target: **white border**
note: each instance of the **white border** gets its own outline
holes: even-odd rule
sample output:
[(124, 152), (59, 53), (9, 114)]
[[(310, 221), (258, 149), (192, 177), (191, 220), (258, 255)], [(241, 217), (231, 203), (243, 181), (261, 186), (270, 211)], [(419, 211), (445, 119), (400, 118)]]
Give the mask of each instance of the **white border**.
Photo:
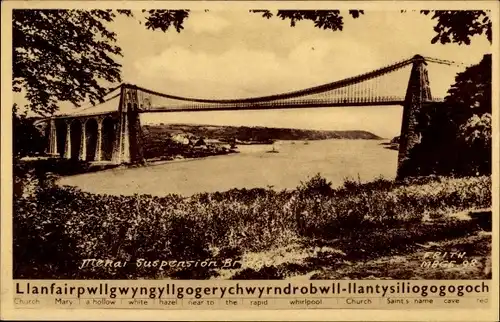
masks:
[[(94, 320), (218, 320), (343, 320), (348, 321), (361, 320), (416, 321), (428, 320), (459, 321), (472, 320), (476, 321), (485, 320), (494, 321), (498, 320), (499, 242), (499, 166), (500, 162), (499, 127), (499, 51), (499, 1), (493, 1), (372, 1), (359, 1), (354, 2), (342, 1), (268, 1), (264, 2), (238, 1), (117, 1), (3, 1), (1, 13), (1, 45), (2, 49), (1, 62), (1, 181), (1, 296), (0, 317), (6, 319)], [(301, 9), (329, 9), (333, 8), (345, 9), (354, 8), (367, 10), (436, 9), (492, 9), (493, 37), (492, 49), (493, 53), (493, 152), (493, 254), (492, 258), (493, 274), (492, 306), (490, 310), (451, 309), (445, 310), (320, 310), (252, 311), (248, 310), (228, 311), (194, 311), (106, 310), (13, 310), (12, 305), (12, 201), (12, 145), (11, 134), (12, 128), (11, 117), (12, 95), (11, 11), (14, 8), (146, 8), (197, 9), (253, 9), (257, 8), (276, 9), (288, 8)]]

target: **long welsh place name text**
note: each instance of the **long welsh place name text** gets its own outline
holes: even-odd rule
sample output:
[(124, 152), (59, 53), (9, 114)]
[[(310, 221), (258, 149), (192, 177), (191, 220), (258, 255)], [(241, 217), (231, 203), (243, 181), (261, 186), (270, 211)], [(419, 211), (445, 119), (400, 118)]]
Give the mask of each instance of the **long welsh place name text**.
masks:
[(353, 295), (360, 294), (384, 297), (396, 294), (412, 294), (424, 297), (431, 296), (456, 296), (461, 297), (468, 293), (484, 294), (489, 292), (489, 286), (483, 281), (480, 282), (456, 285), (415, 285), (410, 282), (398, 282), (393, 285), (386, 285), (382, 283), (368, 286), (358, 282), (350, 282), (346, 283), (334, 282), (329, 285), (314, 285), (314, 283), (296, 285), (289, 283), (285, 286), (257, 286), (241, 285), (237, 283), (233, 286), (193, 287), (178, 286), (174, 283), (167, 283), (162, 286), (143, 287), (135, 286), (110, 286), (106, 283), (100, 283), (93, 286), (71, 286), (66, 283), (53, 283), (49, 286), (41, 286), (31, 282), (16, 282), (16, 294), (35, 295), (70, 295), (78, 298), (88, 296), (105, 296), (111, 298), (129, 298), (146, 297), (152, 299), (158, 298), (173, 297), (179, 298), (190, 297), (198, 299), (204, 297), (219, 297), (244, 296), (260, 298), (270, 297), (278, 295), (289, 295), (293, 296), (302, 295)]

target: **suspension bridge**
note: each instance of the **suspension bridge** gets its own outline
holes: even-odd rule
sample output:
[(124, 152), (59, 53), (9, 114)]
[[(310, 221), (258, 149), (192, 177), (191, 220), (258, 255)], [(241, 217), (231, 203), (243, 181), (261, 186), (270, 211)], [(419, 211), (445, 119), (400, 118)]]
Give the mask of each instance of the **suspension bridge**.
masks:
[(363, 74), (322, 85), (285, 93), (257, 97), (234, 99), (204, 99), (183, 97), (161, 93), (130, 84), (123, 84), (109, 92), (102, 103), (85, 108), (76, 109), (70, 113), (54, 115), (50, 120), (49, 154), (63, 158), (90, 161), (108, 161), (116, 164), (127, 163), (139, 163), (143, 161), (139, 113), (201, 111), (226, 111), (297, 108), (352, 106), (372, 106), (399, 105), (403, 106), (403, 115), (398, 158), (398, 178), (411, 175), (403, 166), (408, 159), (410, 150), (420, 141), (419, 134), (415, 131), (418, 114), (424, 104), (443, 101), (443, 97), (433, 97), (431, 93), (427, 68), (428, 64), (451, 66), (458, 63), (419, 55), (415, 56)]

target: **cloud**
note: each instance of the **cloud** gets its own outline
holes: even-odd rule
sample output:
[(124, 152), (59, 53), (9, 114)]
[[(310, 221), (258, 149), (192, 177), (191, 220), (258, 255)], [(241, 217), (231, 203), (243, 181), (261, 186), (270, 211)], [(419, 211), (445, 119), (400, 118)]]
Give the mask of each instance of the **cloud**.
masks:
[(210, 96), (219, 95), (230, 97), (241, 95), (271, 93), (268, 85), (274, 83), (283, 85), (283, 80), (292, 75), (287, 60), (278, 59), (276, 55), (269, 51), (232, 47), (220, 54), (201, 52), (178, 46), (166, 49), (156, 56), (145, 57), (135, 63), (135, 67), (138, 72), (137, 77), (145, 81), (163, 79), (168, 83), (191, 83), (191, 96), (198, 95)]
[[(368, 50), (359, 50), (350, 55), (354, 59), (359, 59), (360, 63), (352, 65), (336, 58), (339, 51), (345, 51), (346, 46), (342, 45), (338, 47), (323, 40), (313, 40), (299, 45), (287, 55), (278, 55), (271, 50), (251, 49), (236, 46), (229, 48), (221, 53), (208, 53), (181, 46), (174, 46), (166, 49), (157, 55), (143, 57), (135, 62), (135, 79), (145, 86), (149, 84), (161, 91), (179, 95), (234, 98), (272, 94), (305, 88), (337, 80), (364, 72), (374, 64), (375, 56), (366, 54)], [(180, 84), (190, 84), (189, 93), (182, 91)], [(176, 84), (183, 93), (171, 93)], [(160, 83), (169, 84), (168, 88), (158, 89)]]
[[(432, 27), (434, 22), (422, 15), (405, 15), (397, 13), (372, 13), (355, 21), (346, 21), (346, 29), (341, 32), (329, 32), (303, 24), (291, 29), (288, 24), (278, 19), (268, 21), (257, 16), (244, 13), (240, 15), (212, 11), (208, 12), (193, 12), (187, 21), (186, 29), (181, 33), (158, 33), (150, 36), (139, 34), (130, 45), (130, 49), (124, 50), (127, 61), (124, 80), (167, 93), (189, 97), (232, 98), (276, 94), (323, 84), (370, 71), (410, 57), (416, 53), (434, 57), (461, 61), (468, 60), (477, 62), (489, 45), (481, 43), (466, 47), (433, 45), (429, 43), (433, 34)], [(446, 91), (453, 76), (444, 68), (428, 71), (432, 82), (433, 93), (440, 94)], [(395, 86), (405, 88), (408, 80), (408, 75), (394, 80)], [(416, 26), (408, 22), (414, 20), (418, 22)]]
[(327, 82), (333, 81), (357, 75), (371, 70), (376, 66), (381, 67), (384, 63), (379, 58), (378, 53), (367, 45), (344, 36), (340, 35), (333, 40), (323, 39), (317, 39), (304, 42), (291, 51), (289, 57), (291, 64), (295, 65), (304, 66), (304, 68), (308, 68), (321, 76), (327, 70), (334, 74), (329, 74)]
[(190, 16), (185, 25), (185, 29), (190, 30), (197, 34), (207, 33), (210, 34), (216, 34), (231, 25), (227, 20), (213, 13), (209, 13), (196, 11), (192, 11)]

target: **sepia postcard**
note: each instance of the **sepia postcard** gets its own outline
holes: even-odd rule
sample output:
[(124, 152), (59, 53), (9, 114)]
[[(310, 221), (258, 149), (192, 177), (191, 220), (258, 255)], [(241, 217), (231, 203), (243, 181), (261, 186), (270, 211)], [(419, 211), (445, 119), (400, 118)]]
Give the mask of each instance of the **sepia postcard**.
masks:
[(49, 1), (6, 1), (2, 2), (1, 164), (1, 319), (63, 320), (391, 320), (498, 321), (499, 145), (499, 2), (493, 1)]

